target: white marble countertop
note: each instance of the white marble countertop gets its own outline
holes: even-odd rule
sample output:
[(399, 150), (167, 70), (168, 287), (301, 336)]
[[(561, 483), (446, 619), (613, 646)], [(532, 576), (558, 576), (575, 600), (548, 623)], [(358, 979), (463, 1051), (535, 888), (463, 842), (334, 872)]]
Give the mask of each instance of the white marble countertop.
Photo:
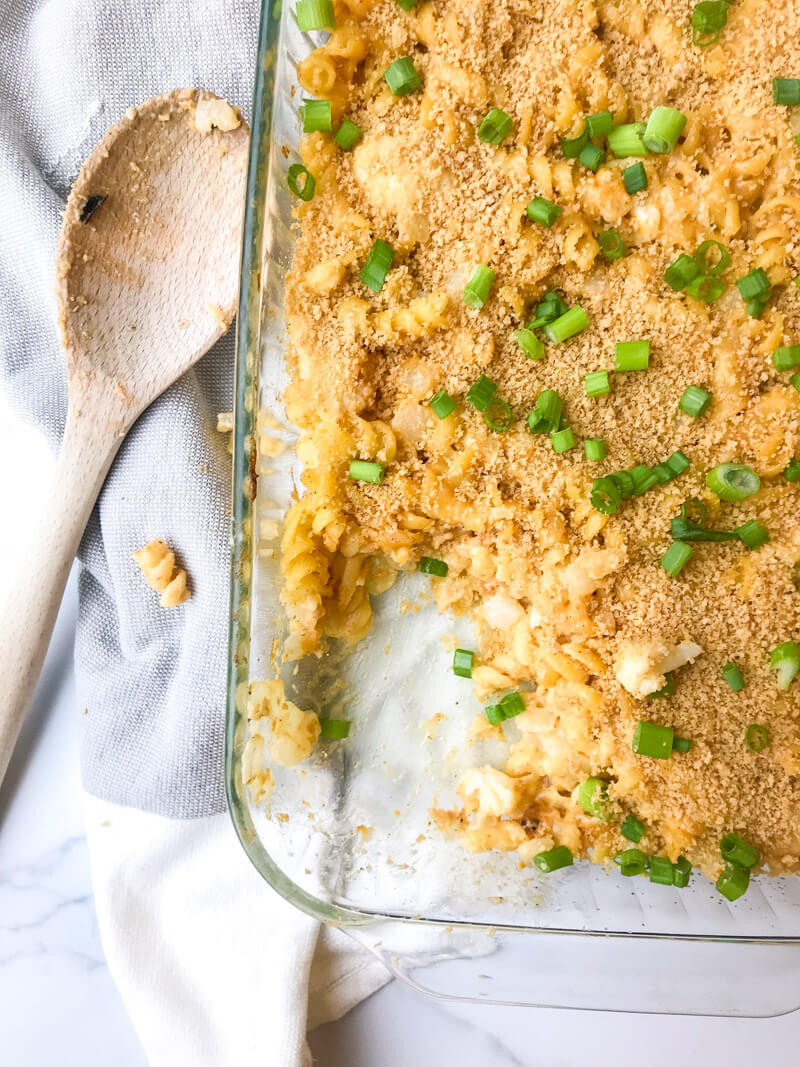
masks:
[[(0, 1062), (13, 1067), (145, 1067), (145, 1058), (107, 969), (97, 931), (82, 818), (77, 745), (80, 724), (71, 668), (77, 590), (72, 579), (37, 693), (0, 796)], [(326, 1067), (438, 1067), (444, 1058), (463, 1067), (576, 1067), (590, 1060), (594, 1067), (618, 1067), (642, 1060), (652, 1067), (703, 1067), (712, 1062), (747, 1064), (768, 1053), (793, 1064), (800, 1041), (800, 1012), (773, 1020), (699, 1019), (446, 1004), (429, 1001), (395, 981), (338, 1022), (320, 1028), (310, 1036), (315, 1063)], [(33, 431), (22, 428), (0, 401), (0, 458), (0, 495), (13, 504), (5, 513), (25, 515), (33, 522), (39, 505), (29, 471), (50, 463), (45, 447)], [(8, 521), (0, 531), (0, 560), (9, 561), (0, 572), (0, 598), (4, 592), (19, 529)]]

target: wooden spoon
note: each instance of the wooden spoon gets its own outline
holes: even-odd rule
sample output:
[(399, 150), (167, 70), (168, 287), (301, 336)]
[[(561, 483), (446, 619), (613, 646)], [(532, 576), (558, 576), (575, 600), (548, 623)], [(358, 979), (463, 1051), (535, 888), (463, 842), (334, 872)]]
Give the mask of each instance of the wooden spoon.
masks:
[(29, 544), (28, 558), (17, 561), (19, 582), (5, 610), (0, 631), (0, 777), (1, 781), (42, 665), (74, 555), (102, 484), (124, 437), (142, 411), (226, 333), (235, 313), (249, 131), (237, 111), (212, 94), (181, 89), (146, 101), (111, 128), (84, 165), (67, 201), (58, 247), (57, 286), (59, 320), (68, 374), (68, 412), (64, 437), (43, 521), (24, 535)]

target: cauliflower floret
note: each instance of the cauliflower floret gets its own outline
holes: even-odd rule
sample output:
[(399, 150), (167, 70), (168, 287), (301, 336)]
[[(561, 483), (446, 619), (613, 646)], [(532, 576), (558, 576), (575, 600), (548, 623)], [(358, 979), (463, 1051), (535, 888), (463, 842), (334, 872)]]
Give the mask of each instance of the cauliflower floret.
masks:
[(618, 681), (633, 697), (642, 698), (661, 689), (666, 683), (666, 674), (692, 661), (704, 651), (701, 647), (692, 641), (685, 641), (675, 645), (660, 642), (642, 643), (630, 643), (621, 650), (615, 666), (615, 673)]
[(625, 551), (618, 548), (597, 548), (587, 547), (582, 550), (577, 558), (561, 570), (560, 575), (561, 582), (571, 597), (581, 599), (587, 597), (596, 591), (605, 578), (619, 569), (625, 561)]
[(248, 719), (269, 718), (272, 734), (270, 746), (270, 756), (277, 763), (286, 767), (291, 767), (305, 760), (312, 752), (321, 731), (317, 715), (312, 711), (304, 711), (286, 698), (282, 679), (252, 683), (248, 703)]
[(528, 805), (528, 791), (526, 778), (515, 779), (488, 765), (466, 770), (459, 783), (456, 790), (468, 811), (475, 812), (481, 817), (505, 815), (515, 817), (522, 816)]
[(481, 606), (485, 620), (493, 629), (509, 629), (524, 616), (523, 608), (518, 601), (502, 593), (497, 593), (485, 600)]

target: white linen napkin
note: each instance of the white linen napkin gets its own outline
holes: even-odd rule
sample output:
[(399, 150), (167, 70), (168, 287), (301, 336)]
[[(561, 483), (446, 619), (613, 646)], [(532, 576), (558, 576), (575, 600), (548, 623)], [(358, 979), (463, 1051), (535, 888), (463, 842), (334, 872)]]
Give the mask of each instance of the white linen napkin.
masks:
[[(385, 968), (342, 935), (325, 931), (273, 894), (251, 867), (236, 840), (225, 809), (222, 767), (228, 589), (229, 455), (215, 428), (216, 413), (231, 406), (234, 340), (230, 335), (140, 418), (116, 459), (81, 546), (76, 674), (84, 727), (82, 758), (90, 849), (99, 921), (108, 960), (152, 1064), (233, 1067), (245, 1053), (268, 1067), (296, 1067), (306, 1059), (305, 1026), (336, 1017), (387, 980)], [(14, 402), (40, 425), (54, 445), (62, 435), (66, 405), (65, 371), (55, 327), (54, 252), (63, 204), (81, 164), (105, 131), (130, 105), (175, 87), (207, 88), (249, 111), (259, 11), (255, 0), (4, 0), (0, 5), (0, 379)], [(131, 558), (131, 552), (159, 536), (178, 552), (190, 575), (194, 596), (178, 609), (162, 610)]]

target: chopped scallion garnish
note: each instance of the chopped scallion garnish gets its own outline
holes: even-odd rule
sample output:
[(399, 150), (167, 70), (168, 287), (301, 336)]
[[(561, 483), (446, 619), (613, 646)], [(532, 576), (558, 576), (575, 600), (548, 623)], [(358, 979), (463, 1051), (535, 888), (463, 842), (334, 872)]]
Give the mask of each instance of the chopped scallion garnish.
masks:
[(643, 139), (646, 128), (645, 122), (634, 122), (613, 127), (607, 134), (607, 141), (609, 148), (617, 158), (634, 157), (638, 156), (643, 157), (647, 155), (647, 149)]
[(679, 138), (687, 123), (687, 118), (683, 113), (676, 109), (664, 106), (658, 106), (650, 113), (643, 138), (645, 146), (649, 151), (659, 154), (665, 154), (671, 152), (675, 147)]
[(606, 445), (603, 438), (587, 438), (584, 442), (584, 448), (587, 461), (592, 462), (601, 462), (606, 456)]
[(747, 465), (732, 463), (723, 463), (712, 469), (706, 476), (705, 480), (707, 485), (720, 499), (730, 502), (737, 502), (742, 501), (758, 492), (761, 484), (758, 474)]
[(298, 27), (303, 32), (309, 32), (314, 30), (331, 29), (336, 28), (333, 0), (298, 0), (295, 11)]
[(800, 104), (800, 78), (774, 78), (772, 83), (773, 101), (776, 105), (796, 106)]
[(621, 834), (629, 840), (637, 844), (645, 834), (646, 830), (646, 826), (633, 816), (628, 814), (621, 824), (620, 829)]
[(700, 273), (700, 268), (693, 257), (684, 253), (679, 256), (677, 260), (666, 269), (664, 276), (666, 283), (675, 291), (683, 291)]
[(367, 260), (359, 275), (360, 281), (376, 294), (381, 290), (393, 262), (395, 253), (389, 244), (378, 238), (374, 242), (368, 255)]
[(544, 358), (545, 352), (545, 348), (544, 344), (538, 336), (528, 327), (521, 327), (512, 335), (517, 344), (528, 358), (536, 360), (540, 360)]
[(304, 133), (319, 132), (331, 132), (332, 128), (331, 102), (327, 100), (307, 100), (302, 108), (303, 128)]
[(446, 562), (436, 558), (423, 556), (420, 560), (418, 566), (419, 571), (423, 573), (438, 577), (446, 577), (448, 573), (449, 568)]
[(347, 720), (340, 720), (329, 718), (323, 718), (319, 720), (320, 726), (320, 732), (319, 737), (323, 740), (337, 740), (346, 739), (349, 735), (351, 723)]
[(692, 556), (693, 552), (692, 546), (679, 540), (675, 540), (661, 559), (659, 564), (672, 578), (677, 577), (683, 568)]
[(537, 223), (547, 228), (551, 227), (563, 212), (563, 208), (542, 197), (535, 197), (527, 204), (526, 213), (530, 221)]
[(576, 439), (574, 433), (570, 427), (565, 428), (557, 431), (551, 432), (550, 437), (552, 447), (554, 452), (558, 454), (565, 452), (576, 446)]
[(495, 271), (485, 265), (477, 265), (473, 272), (464, 291), (463, 298), (465, 304), (474, 309), (483, 308), (495, 277)]
[(453, 673), (460, 677), (471, 678), (475, 655), (473, 651), (458, 648), (454, 651), (453, 664)]
[(731, 902), (736, 900), (746, 893), (749, 886), (750, 876), (749, 870), (733, 864), (727, 864), (717, 879), (716, 888), (718, 892)]
[(558, 318), (544, 326), (543, 331), (546, 337), (554, 344), (560, 343), (576, 335), (589, 326), (589, 320), (585, 311), (580, 306), (575, 305)]
[(668, 759), (672, 751), (674, 734), (671, 728), (655, 723), (644, 721), (639, 721), (635, 728), (632, 741), (632, 750), (637, 754), (660, 759)]
[(543, 390), (537, 399), (534, 409), (528, 416), (528, 426), (531, 433), (552, 433), (558, 430), (563, 407), (563, 403), (560, 396), (553, 390)]
[[(299, 163), (294, 163), (288, 168), (287, 179), (287, 183), (292, 193), (307, 203), (313, 198), (316, 184), (315, 178), (305, 166)], [(301, 178), (303, 179), (302, 186), (297, 180)]]
[(609, 394), (611, 390), (609, 378), (609, 374), (607, 370), (598, 370), (590, 372), (585, 375), (584, 382), (585, 395), (588, 397), (595, 397)]
[(626, 191), (631, 195), (646, 189), (648, 185), (647, 173), (643, 163), (638, 162), (625, 168), (622, 173), (623, 181)]
[(491, 400), (483, 413), (485, 423), (490, 430), (501, 433), (505, 433), (511, 426), (513, 422), (513, 413), (509, 404), (503, 400), (496, 397)]
[(723, 858), (728, 862), (749, 870), (758, 863), (761, 857), (758, 849), (739, 836), (733, 833), (728, 833), (721, 838), (720, 845), (720, 851)]
[(478, 129), (478, 138), (485, 143), (497, 146), (501, 144), (512, 128), (513, 123), (511, 117), (500, 108), (492, 108), (482, 120)]
[(722, 677), (733, 692), (739, 692), (745, 688), (745, 681), (741, 669), (734, 661), (730, 661), (722, 667)]
[(626, 246), (621, 236), (616, 229), (612, 228), (608, 230), (600, 233), (597, 238), (601, 252), (605, 259), (609, 261), (615, 261), (624, 257), (627, 251)]
[(777, 671), (778, 679), (778, 690), (786, 690), (800, 671), (800, 646), (796, 641), (790, 640), (777, 646), (772, 652), (770, 658), (770, 666)]
[(616, 514), (619, 510), (621, 499), (621, 493), (615, 481), (610, 477), (602, 477), (595, 480), (592, 487), (590, 499), (593, 508), (600, 513), (609, 515)]
[(487, 377), (482, 375), (470, 388), (466, 395), (466, 401), (480, 411), (485, 411), (497, 392), (497, 386), (492, 380)]
[(637, 341), (621, 342), (616, 343), (615, 364), (615, 371), (620, 372), (643, 370), (649, 367), (650, 345), (649, 340), (635, 340)]
[(745, 546), (749, 550), (754, 550), (769, 542), (770, 538), (770, 534), (766, 527), (762, 524), (755, 520), (750, 520), (737, 528), (735, 532), (739, 539)]
[(753, 754), (757, 754), (765, 750), (768, 746), (770, 742), (770, 736), (768, 731), (764, 726), (757, 724), (750, 724), (746, 729), (744, 742), (747, 750)]
[(345, 119), (342, 123), (334, 138), (336, 144), (343, 150), (350, 150), (361, 139), (362, 133), (361, 129), (349, 119)]
[(573, 864), (573, 854), (567, 847), (562, 845), (540, 853), (535, 856), (533, 861), (535, 866), (541, 871), (545, 873), (550, 873)]
[(685, 391), (681, 397), (678, 405), (681, 411), (694, 418), (698, 418), (704, 414), (708, 408), (711, 402), (711, 394), (697, 385), (690, 385)]
[(589, 777), (579, 787), (577, 793), (577, 802), (586, 814), (605, 822), (610, 821), (613, 816), (613, 808), (608, 795), (608, 783), (602, 779), (595, 777)]
[(349, 477), (355, 481), (362, 481), (377, 484), (381, 484), (384, 478), (384, 465), (376, 462), (357, 460), (352, 460), (349, 465)]
[(390, 64), (383, 76), (393, 95), (398, 97), (408, 95), (416, 90), (421, 85), (421, 79), (414, 65), (413, 59), (409, 57), (401, 57)]
[(442, 389), (431, 398), (429, 405), (439, 419), (444, 419), (454, 411), (456, 407), (456, 403), (446, 390)]

